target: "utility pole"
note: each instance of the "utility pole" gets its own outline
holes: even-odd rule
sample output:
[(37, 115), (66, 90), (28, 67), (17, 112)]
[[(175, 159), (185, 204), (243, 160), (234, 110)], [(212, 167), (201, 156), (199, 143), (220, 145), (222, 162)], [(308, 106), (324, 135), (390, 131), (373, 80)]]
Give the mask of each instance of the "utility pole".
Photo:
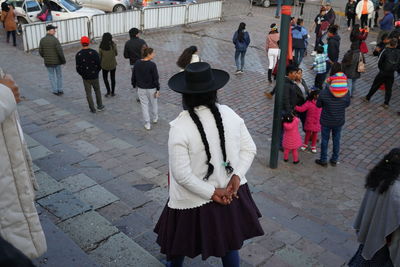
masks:
[(281, 8), (281, 16), (280, 39), (280, 54), (277, 77), (274, 108), (273, 121), (272, 137), (270, 155), (270, 160), (269, 164), (270, 168), (275, 169), (278, 165), (278, 161), (280, 141), (280, 136), (282, 128), (281, 117), (283, 95), (285, 74), (286, 74), (286, 65), (288, 50), (289, 24), (290, 24), (292, 8), (293, 4), (293, 0), (283, 0)]

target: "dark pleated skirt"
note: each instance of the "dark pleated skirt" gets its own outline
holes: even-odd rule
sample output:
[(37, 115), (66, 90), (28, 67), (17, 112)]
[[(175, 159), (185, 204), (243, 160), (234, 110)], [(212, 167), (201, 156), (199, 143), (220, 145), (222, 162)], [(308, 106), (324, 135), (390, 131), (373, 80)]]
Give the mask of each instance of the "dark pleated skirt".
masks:
[(157, 241), (161, 248), (161, 253), (166, 254), (168, 260), (175, 256), (187, 256), (193, 258), (201, 254), (203, 261), (211, 256), (222, 257), (226, 255), (229, 250), (237, 250), (242, 247), (244, 240), (263, 235), (264, 233), (259, 221), (261, 214), (255, 204), (247, 184), (245, 184), (239, 187), (238, 193), (239, 199), (234, 199), (230, 205), (225, 206), (212, 202), (206, 204), (197, 208), (188, 209), (184, 210), (172, 209), (166, 205), (155, 227), (154, 232), (158, 234)]
[(377, 251), (371, 260), (365, 260), (362, 256), (363, 245), (361, 244), (358, 249), (355, 255), (353, 256), (348, 265), (351, 267), (394, 267), (394, 266), (391, 260), (389, 250), (387, 246), (382, 247), (379, 251)]

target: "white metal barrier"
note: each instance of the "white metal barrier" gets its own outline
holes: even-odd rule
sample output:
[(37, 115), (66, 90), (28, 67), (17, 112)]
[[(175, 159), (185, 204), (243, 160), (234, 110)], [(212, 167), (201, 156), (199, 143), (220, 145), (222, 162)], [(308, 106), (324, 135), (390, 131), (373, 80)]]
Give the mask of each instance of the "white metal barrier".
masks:
[(91, 38), (100, 38), (105, 32), (109, 32), (113, 35), (117, 35), (127, 33), (132, 27), (140, 28), (141, 10), (134, 10), (136, 11), (131, 11), (116, 13), (111, 13), (93, 16), (91, 22), (91, 29), (92, 33)]
[(206, 3), (190, 5), (188, 7), (188, 19), (187, 23), (191, 23), (205, 21), (220, 19), (222, 16), (222, 1), (213, 1), (215, 2), (210, 2)]
[(167, 7), (147, 8), (143, 10), (144, 22), (144, 26), (143, 24), (145, 30), (150, 29), (160, 28), (181, 25), (185, 24), (187, 6), (168, 6)]
[(65, 44), (79, 41), (82, 36), (89, 36), (91, 39), (96, 38), (101, 38), (104, 33), (108, 32), (114, 35), (124, 34), (134, 27), (143, 30), (162, 28), (189, 24), (191, 23), (221, 19), (222, 15), (222, 1), (207, 2), (209, 3), (147, 8), (140, 10), (135, 10), (118, 13), (111, 13), (93, 16), (91, 19), (85, 17), (49, 22), (43, 22), (23, 25), (23, 34), (24, 51), (30, 51), (39, 48), (40, 39), (46, 35), (46, 24), (52, 24), (58, 26), (56, 36), (61, 44)]
[(50, 22), (43, 22), (31, 24), (27, 24), (23, 25), (23, 35), (24, 51), (28, 51), (39, 48), (40, 41), (46, 34), (46, 25), (52, 24), (58, 27), (55, 35), (61, 44), (66, 44), (79, 41), (82, 36), (89, 36), (89, 19), (85, 17), (84, 17), (70, 19)]

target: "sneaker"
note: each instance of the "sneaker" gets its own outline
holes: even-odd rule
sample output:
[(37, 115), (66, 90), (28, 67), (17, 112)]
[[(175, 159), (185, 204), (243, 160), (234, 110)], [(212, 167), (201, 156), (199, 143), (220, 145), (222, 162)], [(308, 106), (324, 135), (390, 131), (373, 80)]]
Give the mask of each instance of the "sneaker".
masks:
[(308, 147), (308, 145), (304, 145), (306, 144), (302, 145), (300, 149), (303, 151), (305, 151)]
[(332, 167), (336, 167), (337, 165), (337, 161), (330, 160), (330, 163)]
[(151, 126), (150, 123), (145, 123), (144, 128), (147, 130), (151, 130)]
[(60, 93), (58, 92), (53, 92), (54, 95), (59, 96), (60, 96)]
[(158, 118), (156, 119), (154, 119), (153, 122), (155, 124), (157, 124), (158, 120)]
[(288, 162), (288, 159), (284, 159), (284, 162)]
[(316, 158), (315, 163), (323, 167), (327, 167), (328, 163), (327, 165), (327, 162), (324, 162), (319, 159), (317, 159)]
[(114, 97), (115, 95), (115, 93), (111, 93), (111, 96)]
[(104, 96), (107, 98), (110, 97), (110, 93), (106, 93)]
[(103, 105), (99, 107), (97, 107), (98, 112), (99, 111), (100, 112), (104, 110), (105, 108), (105, 106)]
[(96, 110), (90, 110), (90, 112), (95, 114), (96, 112)]
[(275, 16), (276, 19), (279, 19), (281, 17), (279, 16)]
[(62, 91), (57, 92), (60, 94), (58, 95), (63, 95), (65, 93)]
[(312, 56), (316, 56), (317, 54), (317, 52), (316, 51), (312, 51), (310, 55)]
[(377, 42), (375, 41), (368, 43), (371, 45), (377, 45)]
[(362, 101), (367, 102), (368, 102), (371, 100), (366, 96), (362, 98)]
[(233, 74), (237, 75), (241, 73), (241, 71), (239, 70), (235, 70), (237, 71)]
[(240, 70), (240, 74), (243, 74), (245, 72), (242, 70)]
[(313, 153), (317, 153), (317, 151), (316, 147), (311, 147), (311, 152)]
[(265, 92), (264, 94), (268, 99), (272, 99), (273, 97), (273, 95), (269, 92)]
[(387, 104), (383, 104), (381, 105), (384, 109), (388, 109), (389, 107), (389, 105)]

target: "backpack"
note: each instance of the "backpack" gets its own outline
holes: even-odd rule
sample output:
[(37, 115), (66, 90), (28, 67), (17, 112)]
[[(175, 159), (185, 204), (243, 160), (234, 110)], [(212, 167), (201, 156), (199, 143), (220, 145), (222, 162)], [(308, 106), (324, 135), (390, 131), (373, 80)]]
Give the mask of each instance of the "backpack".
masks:
[(386, 49), (385, 54), (385, 59), (383, 63), (383, 66), (382, 71), (385, 72), (391, 73), (398, 70), (399, 69), (400, 55), (397, 50), (398, 49)]

